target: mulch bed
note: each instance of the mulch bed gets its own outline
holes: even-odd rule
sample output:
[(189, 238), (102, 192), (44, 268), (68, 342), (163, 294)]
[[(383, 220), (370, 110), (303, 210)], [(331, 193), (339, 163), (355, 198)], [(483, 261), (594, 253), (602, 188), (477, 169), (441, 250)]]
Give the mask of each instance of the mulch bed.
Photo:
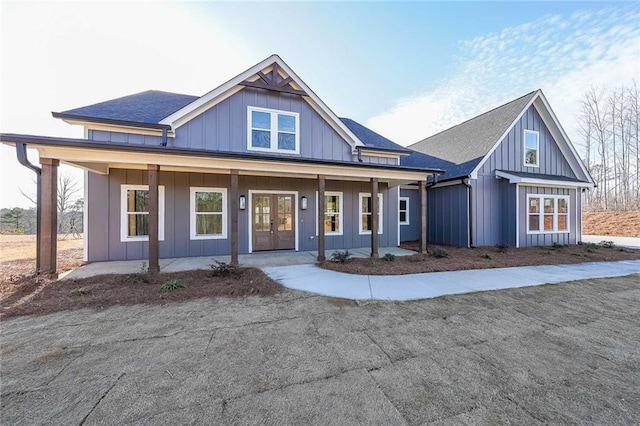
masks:
[[(573, 245), (565, 246), (518, 248), (499, 248), (495, 247), (467, 248), (444, 246), (429, 246), (429, 253), (395, 257), (393, 261), (384, 260), (382, 252), (380, 258), (351, 259), (344, 263), (337, 263), (328, 261), (318, 264), (323, 268), (340, 272), (367, 275), (398, 275), (419, 273), (521, 266), (564, 264), (603, 261), (634, 260), (640, 259), (640, 250), (633, 250), (613, 247), (609, 248), (593, 245)], [(403, 244), (401, 248), (417, 250), (418, 243)], [(438, 258), (433, 256), (439, 250), (444, 250), (448, 257)]]
[[(1, 282), (0, 318), (5, 318), (24, 315), (43, 315), (60, 311), (87, 308), (101, 309), (116, 305), (153, 304), (163, 304), (207, 297), (225, 297), (268, 296), (281, 293), (284, 289), (257, 268), (240, 268), (239, 275), (220, 277), (214, 277), (211, 270), (199, 270), (170, 273), (161, 273), (154, 276), (147, 274), (132, 274), (126, 275), (112, 274), (72, 280), (51, 281), (30, 275), (24, 275), (11, 282)], [(160, 287), (173, 281), (185, 286), (163, 293)]]

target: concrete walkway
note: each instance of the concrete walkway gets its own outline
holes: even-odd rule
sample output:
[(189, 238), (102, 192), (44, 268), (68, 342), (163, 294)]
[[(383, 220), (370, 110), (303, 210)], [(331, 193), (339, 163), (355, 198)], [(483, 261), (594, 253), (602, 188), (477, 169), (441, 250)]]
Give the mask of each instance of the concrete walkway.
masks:
[[(313, 264), (317, 262), (317, 251), (270, 251), (239, 255), (239, 263), (244, 266), (249, 266), (261, 268), (266, 267), (275, 267), (295, 265)], [(145, 260), (135, 260), (133, 261), (122, 261), (94, 262), (80, 267), (65, 274), (61, 274), (60, 279), (77, 279), (106, 274), (128, 274), (140, 272), (147, 263)], [(160, 259), (160, 268), (162, 272), (176, 272), (189, 270), (208, 269), (216, 261), (228, 263), (232, 259), (228, 256), (209, 256), (180, 258)], [(391, 253), (397, 256), (413, 255), (415, 252), (397, 247), (382, 247), (378, 250), (381, 256), (387, 253)], [(370, 249), (366, 248), (348, 250), (352, 257), (359, 258), (366, 258), (370, 256)], [(330, 258), (332, 251), (327, 249), (326, 255)]]
[(635, 249), (640, 249), (640, 238), (624, 237), (603, 236), (591, 235), (583, 235), (582, 240), (585, 243), (598, 243), (602, 241), (613, 241), (615, 245), (621, 247), (625, 247)]
[(339, 298), (362, 300), (366, 299), (379, 300), (412, 300), (430, 298), (446, 295), (548, 284), (584, 279), (622, 276), (631, 274), (640, 273), (640, 260), (612, 262), (598, 262), (563, 265), (553, 265), (501, 268), (401, 275), (355, 275), (326, 270), (313, 265), (300, 265), (280, 267), (268, 267), (262, 268), (270, 277), (286, 287)]

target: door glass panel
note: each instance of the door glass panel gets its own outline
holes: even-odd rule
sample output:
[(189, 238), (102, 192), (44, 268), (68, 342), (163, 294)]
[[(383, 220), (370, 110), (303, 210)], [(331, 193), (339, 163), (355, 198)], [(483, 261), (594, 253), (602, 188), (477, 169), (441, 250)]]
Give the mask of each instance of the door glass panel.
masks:
[(278, 196), (278, 231), (291, 231), (293, 228), (292, 200), (292, 196)]
[(254, 204), (254, 229), (257, 231), (270, 231), (270, 196), (262, 196), (260, 195), (256, 197)]

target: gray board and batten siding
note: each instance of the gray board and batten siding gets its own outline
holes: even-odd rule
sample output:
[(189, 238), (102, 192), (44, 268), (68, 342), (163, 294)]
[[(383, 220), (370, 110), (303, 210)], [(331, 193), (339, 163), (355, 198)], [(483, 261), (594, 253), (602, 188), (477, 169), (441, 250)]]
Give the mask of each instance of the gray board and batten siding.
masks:
[[(148, 256), (148, 243), (139, 241), (121, 242), (120, 230), (121, 210), (121, 184), (147, 185), (147, 172), (139, 170), (112, 169), (109, 175), (88, 174), (88, 183), (91, 189), (88, 193), (88, 261), (124, 260), (142, 260)], [(229, 239), (190, 240), (190, 187), (211, 187), (228, 188), (230, 181), (229, 175), (161, 171), (159, 185), (164, 186), (165, 196), (164, 227), (164, 240), (159, 242), (161, 258), (224, 255), (230, 252)], [(250, 176), (239, 176), (239, 193), (247, 197), (247, 210), (239, 210), (239, 253), (249, 253), (249, 190), (297, 191), (296, 208), (298, 232), (298, 251), (317, 250), (316, 225), (316, 196), (317, 182), (312, 179), (298, 179)], [(370, 247), (371, 236), (359, 234), (359, 193), (370, 193), (370, 183), (364, 182), (326, 180), (326, 191), (343, 191), (343, 235), (326, 235), (324, 244), (328, 252), (350, 248)], [(379, 237), (380, 247), (396, 246), (398, 242), (397, 211), (399, 187), (389, 188), (382, 182), (379, 189), (383, 196), (383, 232)], [(300, 210), (299, 201), (302, 196), (307, 196), (308, 209)], [(228, 211), (227, 222), (231, 218)]]
[[(268, 156), (279, 157), (304, 158), (348, 162), (359, 161), (353, 153), (353, 149), (323, 117), (319, 114), (300, 96), (283, 93), (275, 93), (253, 88), (244, 88), (190, 120), (176, 129), (174, 138), (168, 138), (168, 145), (180, 148), (226, 152), (249, 153), (255, 154), (256, 151), (249, 150), (247, 145), (248, 133), (248, 106), (299, 113), (300, 154), (289, 154), (281, 152), (269, 152)], [(146, 136), (115, 132), (91, 130), (88, 137), (93, 140), (158, 146), (161, 142), (161, 136)], [(387, 165), (398, 165), (397, 158), (364, 155), (360, 156), (365, 163)]]
[(408, 210), (409, 220), (409, 225), (404, 225), (400, 224), (400, 242), (417, 241), (420, 239), (420, 229), (421, 221), (420, 217), (421, 211), (420, 207), (419, 190), (418, 188), (402, 188), (400, 191), (400, 197), (407, 197), (409, 200)]

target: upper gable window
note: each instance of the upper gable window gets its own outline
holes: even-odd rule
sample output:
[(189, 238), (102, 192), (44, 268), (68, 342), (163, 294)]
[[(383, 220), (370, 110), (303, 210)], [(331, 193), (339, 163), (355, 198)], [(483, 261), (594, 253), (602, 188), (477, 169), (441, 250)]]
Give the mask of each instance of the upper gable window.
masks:
[(539, 132), (525, 129), (524, 132), (524, 165), (528, 167), (539, 167)]
[(299, 153), (299, 113), (252, 107), (248, 107), (248, 150), (289, 153), (295, 154)]

